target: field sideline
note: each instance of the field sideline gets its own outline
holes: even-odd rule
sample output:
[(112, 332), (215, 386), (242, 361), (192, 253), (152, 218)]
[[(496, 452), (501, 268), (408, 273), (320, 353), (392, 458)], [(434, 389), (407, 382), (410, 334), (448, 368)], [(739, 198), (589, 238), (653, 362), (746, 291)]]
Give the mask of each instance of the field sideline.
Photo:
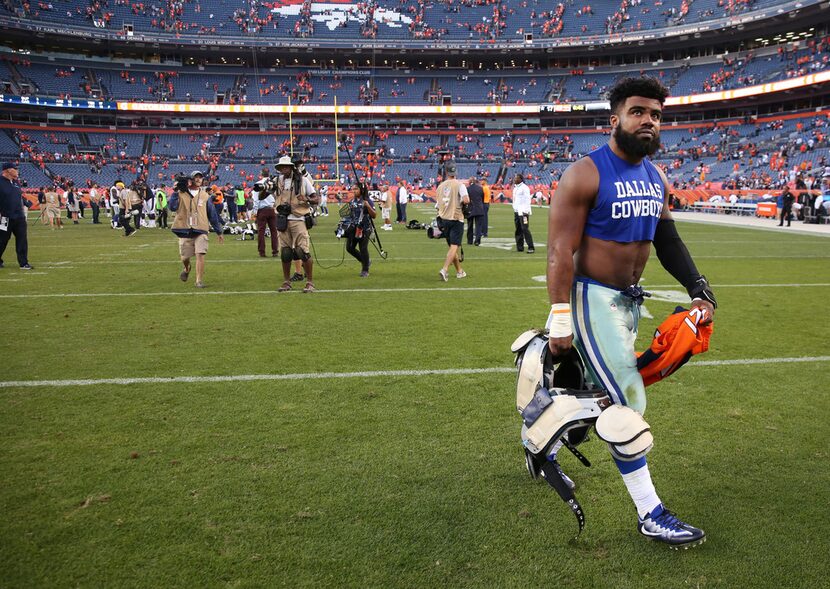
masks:
[[(566, 455), (562, 466), (575, 480), (588, 525), (577, 541), (575, 519), (551, 488), (526, 476), (519, 440), (510, 342), (522, 331), (543, 324), (548, 307), (544, 276), (545, 212), (538, 209), (531, 220), (537, 254), (510, 252), (513, 230), (510, 206), (492, 206), (488, 247), (465, 246), (467, 278), (443, 284), (437, 275), (447, 248), (419, 231), (379, 232), (390, 259), (374, 256), (369, 279), (358, 279), (359, 264), (349, 257), (338, 267), (344, 245), (334, 237), (335, 215), (323, 218), (312, 234), (321, 264), (314, 267), (318, 294), (278, 293), (279, 260), (257, 258), (255, 243), (211, 238), (204, 292), (178, 280), (177, 241), (169, 231), (147, 228), (128, 240), (106, 226), (70, 225), (55, 233), (30, 221), (30, 256), (35, 272), (17, 271), (10, 247), (0, 277), (5, 332), (0, 347), (0, 473), (0, 586), (5, 587), (528, 587), (809, 587), (825, 585), (830, 471), (825, 437), (830, 414), (829, 331), (823, 304), (830, 296), (830, 240), (826, 236), (678, 222), (679, 229), (700, 268), (713, 284), (720, 304), (710, 351), (649, 392), (648, 419), (656, 438), (649, 462), (660, 496), (680, 516), (708, 531), (705, 545), (679, 554), (637, 535), (635, 512), (606, 449), (595, 438), (581, 448), (595, 465), (588, 470)], [(652, 257), (643, 284), (656, 295), (646, 303), (637, 349), (646, 347), (653, 329), (685, 295)], [(434, 216), (429, 206), (410, 206), (409, 217), (427, 221)]]

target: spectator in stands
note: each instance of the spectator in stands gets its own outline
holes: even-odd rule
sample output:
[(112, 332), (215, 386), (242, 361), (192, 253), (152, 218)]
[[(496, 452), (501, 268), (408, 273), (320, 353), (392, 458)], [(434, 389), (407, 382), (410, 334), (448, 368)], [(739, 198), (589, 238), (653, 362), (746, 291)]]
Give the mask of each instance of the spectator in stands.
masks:
[(10, 162), (2, 164), (2, 171), (0, 175), (0, 269), (4, 266), (2, 258), (12, 234), (15, 238), (15, 246), (18, 263), (21, 270), (31, 270), (34, 268), (29, 264), (28, 256), (27, 221), (24, 207), (30, 207), (32, 203), (24, 199), (18, 181), (18, 169), (17, 164)]
[(188, 179), (180, 179), (168, 201), (169, 209), (176, 213), (172, 226), (172, 231), (179, 239), (180, 258), (183, 264), (183, 270), (179, 276), (182, 281), (187, 282), (191, 268), (191, 257), (196, 256), (196, 288), (204, 288), (205, 257), (208, 250), (208, 235), (211, 228), (217, 233), (219, 244), (224, 243), (221, 224), (214, 208), (211, 203), (211, 197), (202, 187), (203, 173), (197, 170), (191, 173)]

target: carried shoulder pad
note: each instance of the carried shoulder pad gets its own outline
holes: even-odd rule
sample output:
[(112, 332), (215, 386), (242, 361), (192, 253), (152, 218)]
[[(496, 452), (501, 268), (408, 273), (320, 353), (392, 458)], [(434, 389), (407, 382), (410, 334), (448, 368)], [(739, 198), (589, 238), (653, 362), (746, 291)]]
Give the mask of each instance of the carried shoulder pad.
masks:
[(536, 336), (541, 334), (540, 330), (531, 329), (524, 332), (518, 336), (511, 346), (511, 351), (514, 353), (520, 353)]
[(595, 423), (595, 427), (598, 437), (607, 443), (613, 456), (622, 461), (634, 461), (646, 455), (653, 446), (653, 437), (650, 431), (650, 427), (641, 414), (627, 406), (619, 405), (612, 405), (603, 411)]
[[(533, 332), (525, 332), (533, 335), (526, 344), (522, 346), (517, 354), (518, 375), (517, 380), (517, 411), (522, 412), (533, 399), (534, 395), (542, 384), (544, 369), (545, 352), (547, 351), (547, 340)], [(523, 337), (521, 335), (517, 342)]]
[(607, 396), (601, 391), (596, 391), (593, 396), (578, 397), (568, 394), (555, 394), (550, 397), (550, 403), (532, 423), (526, 419), (522, 429), (522, 440), (525, 447), (533, 454), (545, 453), (550, 446), (571, 430), (591, 425), (601, 413), (603, 402), (607, 400)]

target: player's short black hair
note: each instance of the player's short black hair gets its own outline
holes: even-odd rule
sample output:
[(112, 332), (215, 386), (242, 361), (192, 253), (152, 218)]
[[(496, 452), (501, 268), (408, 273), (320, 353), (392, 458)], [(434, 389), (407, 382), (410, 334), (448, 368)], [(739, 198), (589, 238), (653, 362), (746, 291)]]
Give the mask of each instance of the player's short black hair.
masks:
[(609, 99), (611, 112), (616, 113), (619, 107), (624, 103), (626, 99), (632, 96), (636, 96), (658, 100), (662, 105), (669, 94), (668, 89), (660, 82), (655, 78), (648, 76), (634, 78), (625, 78), (617, 82), (610, 90), (608, 95)]

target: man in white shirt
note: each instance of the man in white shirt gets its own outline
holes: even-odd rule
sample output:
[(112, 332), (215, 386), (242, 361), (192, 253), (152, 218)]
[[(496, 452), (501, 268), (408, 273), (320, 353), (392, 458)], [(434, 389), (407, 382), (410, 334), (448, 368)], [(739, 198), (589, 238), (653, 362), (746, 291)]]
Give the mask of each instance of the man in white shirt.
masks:
[(323, 184), (320, 190), (319, 197), (320, 195), (320, 203), (319, 207), (321, 216), (328, 216), (329, 214), (327, 203), (328, 189), (329, 191), (328, 185)]
[(409, 194), (407, 190), (405, 181), (400, 179), (397, 196), (398, 222), (405, 225), (407, 223), (406, 206), (409, 199)]
[(531, 254), (535, 252), (532, 236), (529, 227), (529, 218), (531, 214), (531, 196), (529, 187), (524, 183), (524, 179), (522, 175), (517, 173), (514, 178), (514, 183), (512, 197), (512, 204), (514, 212), (515, 234), (516, 243), (518, 252), (524, 251), (524, 246), (527, 242), (527, 253)]
[(92, 224), (100, 224), (99, 216), (100, 214), (100, 210), (99, 197), (97, 189), (97, 185), (93, 183), (89, 190), (89, 194), (90, 206), (92, 210)]

